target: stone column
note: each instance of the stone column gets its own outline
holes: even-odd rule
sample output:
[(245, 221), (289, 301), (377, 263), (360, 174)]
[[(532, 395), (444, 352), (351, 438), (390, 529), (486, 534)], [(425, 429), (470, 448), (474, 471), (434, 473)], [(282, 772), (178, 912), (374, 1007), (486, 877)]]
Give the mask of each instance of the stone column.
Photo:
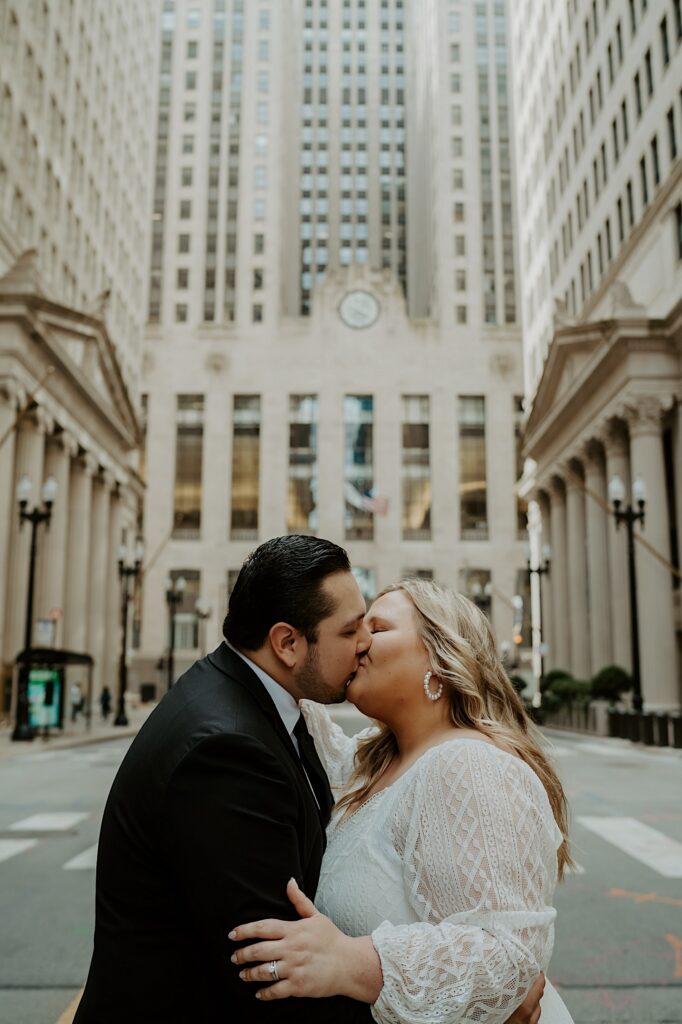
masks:
[[(19, 424), (16, 436), (16, 451), (14, 481), (11, 487), (11, 499), (14, 513), (11, 520), (10, 535), (10, 546), (6, 584), (6, 612), (3, 660), (12, 663), (19, 652), (23, 649), (28, 585), (31, 536), (30, 524), (20, 525), (19, 513), (15, 495), (17, 483), (24, 475), (28, 476), (33, 486), (29, 507), (40, 504), (43, 481), (45, 434), (48, 424), (40, 409), (32, 414), (24, 416)], [(37, 541), (39, 551), (44, 543), (44, 528), (41, 524)]]
[(52, 515), (41, 552), (36, 605), (37, 618), (47, 618), (51, 612), (59, 610), (62, 618), (57, 620), (56, 635), (56, 646), (60, 647), (63, 643), (63, 620), (66, 584), (66, 565), (68, 532), (71, 460), (77, 452), (76, 440), (66, 432), (50, 437), (46, 446), (45, 477), (53, 476), (58, 483), (58, 492), (52, 508)]
[(678, 559), (682, 568), (682, 395), (677, 400), (675, 409), (673, 413), (673, 481), (676, 509), (676, 525), (678, 552)]
[(111, 493), (114, 479), (107, 471), (95, 477), (93, 482), (89, 562), (88, 625), (88, 644), (89, 652), (94, 659), (92, 699), (96, 701), (106, 680), (106, 667), (105, 663), (108, 595), (108, 573), (110, 549), (110, 521)]
[(570, 654), (567, 552), (567, 535), (566, 490), (564, 482), (559, 476), (553, 476), (550, 485), (550, 526), (552, 542), (552, 561), (550, 578), (552, 598), (554, 651), (551, 658), (552, 667), (571, 671), (572, 667)]
[(0, 663), (4, 652), (6, 585), (10, 555), (10, 540), (12, 523), (18, 514), (14, 490), (14, 475), (16, 434), (12, 429), (16, 416), (16, 396), (11, 382), (0, 384)]
[(97, 462), (91, 455), (87, 454), (74, 460), (71, 467), (69, 497), (69, 518), (67, 538), (66, 602), (64, 628), (64, 643), (67, 649), (83, 653), (88, 652), (88, 598), (92, 492), (92, 479), (97, 467)]
[(569, 590), (569, 620), (571, 669), (574, 676), (580, 679), (589, 679), (591, 670), (590, 653), (590, 632), (587, 579), (585, 493), (581, 483), (581, 464), (571, 459), (566, 475), (567, 509), (567, 567)]
[[(677, 660), (671, 572), (637, 541), (635, 547), (636, 560), (642, 693), (646, 710), (679, 708), (681, 696)], [(646, 516), (642, 535), (665, 560), (670, 561), (670, 527), (667, 501), (664, 456), (662, 438), (662, 405), (658, 399), (641, 398), (626, 411), (630, 434), (631, 468), (633, 482), (639, 478), (644, 481), (647, 491)], [(641, 533), (638, 524), (634, 531)]]
[(592, 440), (583, 449), (586, 490), (585, 499), (587, 542), (587, 554), (590, 624), (590, 654), (592, 675), (612, 662), (612, 651), (609, 597), (608, 525), (606, 467), (603, 446)]
[(542, 643), (546, 645), (548, 653), (545, 659), (545, 672), (556, 665), (556, 648), (554, 636), (554, 619), (552, 577), (554, 570), (552, 544), (551, 519), (551, 499), (548, 491), (542, 490), (536, 495), (541, 517), (541, 542), (540, 547), (541, 561), (545, 562), (541, 550), (546, 546), (550, 547), (550, 559), (549, 572), (540, 576), (541, 598)]
[[(631, 624), (628, 579), (627, 533), (622, 527), (618, 530), (612, 512), (607, 519), (607, 530), (612, 647), (612, 661), (630, 673), (632, 667), (630, 642)], [(600, 434), (606, 457), (606, 485), (616, 476), (621, 478), (629, 495), (630, 491), (630, 469), (627, 433), (623, 422), (611, 419)]]
[[(121, 545), (124, 520), (124, 505), (120, 489), (117, 487), (111, 498), (106, 576), (107, 598), (105, 629), (104, 671), (101, 685), (108, 684), (112, 697), (115, 716), (118, 691), (117, 667), (120, 654), (121, 636), (121, 609), (122, 587), (118, 571), (118, 556)], [(127, 540), (129, 546), (134, 546), (134, 535), (131, 530)]]

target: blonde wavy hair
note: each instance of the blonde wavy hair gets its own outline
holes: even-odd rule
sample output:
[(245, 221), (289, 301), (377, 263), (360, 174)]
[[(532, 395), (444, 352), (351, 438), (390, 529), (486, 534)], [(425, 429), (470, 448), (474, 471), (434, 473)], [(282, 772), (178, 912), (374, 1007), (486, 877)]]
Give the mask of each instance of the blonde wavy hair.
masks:
[[(397, 591), (404, 593), (413, 604), (418, 635), (426, 649), (433, 674), (444, 687), (443, 697), (449, 702), (449, 717), (454, 726), (478, 731), (500, 746), (514, 753), (530, 766), (544, 786), (557, 824), (564, 837), (558, 852), (558, 878), (563, 878), (565, 870), (573, 864), (568, 847), (567, 803), (562, 785), (544, 749), (544, 741), (539, 730), (530, 719), (497, 654), (495, 642), (488, 619), (477, 606), (463, 595), (442, 588), (428, 580), (405, 579), (384, 589), (378, 596)], [(388, 726), (379, 723), (380, 730), (359, 743), (349, 792), (339, 801), (339, 807), (362, 803), (398, 753), (396, 738)]]

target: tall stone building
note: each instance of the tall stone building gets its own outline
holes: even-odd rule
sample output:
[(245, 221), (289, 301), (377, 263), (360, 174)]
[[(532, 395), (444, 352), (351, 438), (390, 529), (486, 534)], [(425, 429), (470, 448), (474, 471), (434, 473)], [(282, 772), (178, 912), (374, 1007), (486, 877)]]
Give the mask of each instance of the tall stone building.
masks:
[(649, 709), (679, 707), (682, 697), (682, 607), (680, 601), (680, 539), (682, 535), (682, 118), (682, 5), (679, 0), (570, 1), (563, 5), (527, 0), (513, 6), (512, 27), (515, 108), (517, 115), (518, 189), (525, 369), (529, 412), (525, 428), (525, 452), (529, 458), (524, 492), (536, 499), (542, 538), (552, 549), (549, 583), (543, 587), (542, 627), (549, 663), (585, 678), (612, 662), (631, 669), (631, 614), (625, 529), (616, 529), (607, 486), (616, 476), (623, 482), (626, 504), (646, 488), (645, 525), (636, 527), (636, 570), (643, 697)]
[(58, 484), (49, 531), (39, 526), (32, 644), (50, 644), (93, 659), (94, 694), (105, 681), (112, 685), (119, 642), (119, 586), (115, 563), (121, 541), (134, 539), (142, 487), (134, 466), (140, 437), (138, 384), (146, 303), (152, 148), (158, 20), (153, 6), (126, 0), (0, 0), (0, 638), (2, 714), (8, 713), (14, 662), (24, 643), (31, 527), (20, 528), (17, 483), (27, 475), (33, 488), (28, 507), (40, 503), (42, 483), (51, 475)]
[[(507, 38), (505, 4), (396, 0), (166, 0), (163, 4), (149, 313), (144, 356), (146, 539), (154, 560), (145, 578), (137, 667), (139, 680), (165, 684), (156, 667), (168, 644), (167, 579), (185, 578), (184, 597), (175, 617), (179, 667), (218, 640), (232, 581), (249, 551), (265, 538), (291, 531), (319, 533), (346, 546), (367, 597), (406, 572), (424, 574), (470, 593), (489, 608), (499, 638), (511, 640), (515, 596), (525, 585), (525, 508), (514, 495), (522, 388)], [(195, 613), (199, 597), (212, 609), (203, 625)]]

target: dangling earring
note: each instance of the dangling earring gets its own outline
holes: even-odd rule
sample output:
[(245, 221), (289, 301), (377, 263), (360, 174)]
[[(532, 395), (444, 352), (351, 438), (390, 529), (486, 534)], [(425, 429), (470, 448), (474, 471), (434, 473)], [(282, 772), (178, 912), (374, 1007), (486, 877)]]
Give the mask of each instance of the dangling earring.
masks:
[(442, 695), (444, 686), (441, 680), (437, 691), (433, 692), (430, 687), (430, 680), (433, 675), (433, 671), (427, 671), (424, 678), (423, 683), (424, 692), (430, 701), (437, 701)]

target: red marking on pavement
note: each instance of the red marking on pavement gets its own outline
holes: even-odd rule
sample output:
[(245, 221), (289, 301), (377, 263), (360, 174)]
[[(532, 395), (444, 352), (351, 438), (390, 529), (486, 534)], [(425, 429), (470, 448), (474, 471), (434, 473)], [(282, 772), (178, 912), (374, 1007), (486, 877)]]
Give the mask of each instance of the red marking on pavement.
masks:
[(672, 945), (675, 955), (674, 978), (678, 979), (682, 979), (682, 939), (672, 934), (666, 934), (665, 939)]
[(631, 892), (621, 889), (614, 888), (607, 891), (607, 896), (612, 897), (631, 899), (635, 904), (649, 903), (653, 903), (665, 905), (682, 907), (682, 899), (675, 898), (671, 897), (659, 896), (655, 893), (639, 893)]

